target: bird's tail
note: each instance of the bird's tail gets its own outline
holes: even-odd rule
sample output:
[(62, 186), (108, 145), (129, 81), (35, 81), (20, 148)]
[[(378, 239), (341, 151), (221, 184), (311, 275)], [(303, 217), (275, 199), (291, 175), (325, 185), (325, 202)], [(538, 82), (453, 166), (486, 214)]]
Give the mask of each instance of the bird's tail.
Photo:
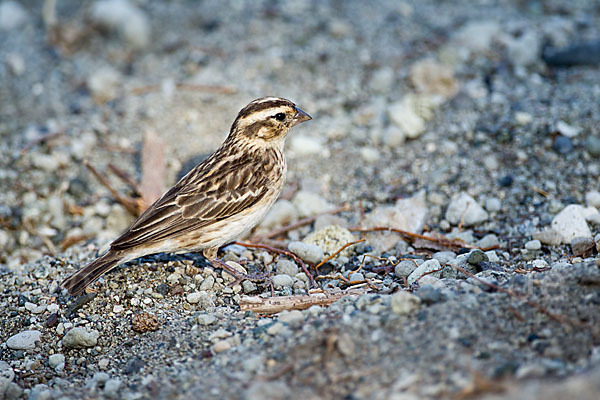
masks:
[(67, 290), (70, 295), (78, 295), (89, 285), (102, 275), (116, 267), (122, 261), (123, 257), (119, 253), (109, 250), (109, 251), (89, 264), (79, 270), (65, 279), (60, 285)]

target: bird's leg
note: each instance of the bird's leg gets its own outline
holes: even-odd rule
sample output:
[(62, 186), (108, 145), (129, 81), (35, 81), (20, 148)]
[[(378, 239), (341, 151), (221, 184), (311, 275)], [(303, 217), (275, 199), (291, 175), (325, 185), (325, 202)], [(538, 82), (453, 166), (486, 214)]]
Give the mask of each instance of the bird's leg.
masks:
[(249, 280), (255, 282), (268, 282), (272, 285), (271, 280), (268, 274), (247, 274), (239, 271), (218, 258), (215, 258), (209, 261), (214, 265), (212, 266), (221, 268), (225, 271), (230, 274), (235, 278), (236, 278), (234, 282), (231, 283), (227, 286), (234, 286), (244, 280)]

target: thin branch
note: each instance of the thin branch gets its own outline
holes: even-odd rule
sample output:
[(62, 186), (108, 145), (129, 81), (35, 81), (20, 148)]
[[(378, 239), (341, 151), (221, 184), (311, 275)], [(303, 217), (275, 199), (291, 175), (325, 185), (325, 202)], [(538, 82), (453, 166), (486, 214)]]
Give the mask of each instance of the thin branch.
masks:
[[(178, 90), (182, 90), (197, 91), (213, 93), (222, 94), (231, 94), (236, 93), (237, 89), (218, 85), (204, 85), (196, 84), (180, 83), (176, 83), (175, 86)], [(130, 92), (135, 95), (139, 95), (151, 92), (155, 92), (161, 90), (161, 85), (147, 85), (132, 89)]]
[(112, 163), (108, 163), (108, 168), (124, 183), (131, 188), (132, 191), (137, 195), (141, 197), (141, 191), (137, 182), (134, 181), (129, 174)]
[(340, 248), (332, 254), (324, 259), (320, 262), (314, 267), (316, 271), (320, 267), (334, 258), (345, 249), (353, 245), (366, 241), (366, 240), (367, 239), (363, 238), (356, 241), (351, 242), (347, 243)]
[(287, 296), (264, 298), (256, 296), (252, 297), (245, 296), (241, 298), (239, 303), (241, 311), (252, 311), (256, 313), (267, 314), (277, 313), (286, 310), (301, 310), (306, 309), (314, 305), (323, 306), (327, 306), (344, 297), (351, 296), (357, 296), (366, 292), (364, 289), (351, 289), (337, 292), (325, 292), (316, 294)]

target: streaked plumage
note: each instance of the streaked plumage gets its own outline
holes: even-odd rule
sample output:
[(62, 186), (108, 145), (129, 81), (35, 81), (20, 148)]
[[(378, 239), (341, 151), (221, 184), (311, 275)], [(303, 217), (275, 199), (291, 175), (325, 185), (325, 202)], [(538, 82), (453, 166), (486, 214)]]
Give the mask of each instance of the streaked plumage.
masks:
[(153, 204), (132, 224), (130, 228), (112, 243), (108, 252), (63, 281), (61, 285), (72, 294), (79, 294), (90, 284), (103, 274), (123, 263), (145, 255), (161, 252), (177, 252), (202, 251), (207, 259), (215, 261), (218, 248), (238, 238), (251, 229), (259, 222), (279, 195), (283, 186), (287, 169), (283, 149), (285, 137), (290, 127), (312, 118), (288, 100), (274, 97), (266, 97), (255, 100), (242, 109), (234, 122), (227, 138), (218, 150), (194, 168)]

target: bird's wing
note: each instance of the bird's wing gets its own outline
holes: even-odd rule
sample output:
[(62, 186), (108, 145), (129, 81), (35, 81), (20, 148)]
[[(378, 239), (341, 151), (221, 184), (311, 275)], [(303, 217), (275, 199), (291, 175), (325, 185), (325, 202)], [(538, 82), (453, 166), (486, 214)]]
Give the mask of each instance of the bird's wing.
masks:
[(133, 223), (131, 227), (111, 244), (113, 250), (125, 250), (136, 246), (157, 244), (167, 238), (175, 238), (188, 232), (203, 228), (241, 212), (260, 201), (268, 191), (271, 184), (268, 171), (275, 167), (272, 163), (245, 157), (234, 157), (224, 160), (218, 160), (218, 157), (212, 156), (196, 167), (152, 205)]

